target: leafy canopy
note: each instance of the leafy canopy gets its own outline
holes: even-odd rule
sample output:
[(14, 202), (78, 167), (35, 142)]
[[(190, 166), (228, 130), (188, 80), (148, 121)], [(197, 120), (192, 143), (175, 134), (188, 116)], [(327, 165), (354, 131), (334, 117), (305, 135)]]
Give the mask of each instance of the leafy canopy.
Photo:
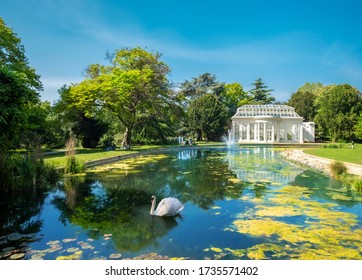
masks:
[(2, 18), (0, 18), (0, 148), (6, 149), (17, 145), (21, 139), (20, 132), (27, 129), (29, 115), (31, 112), (31, 107), (35, 104), (39, 103), (39, 95), (38, 91), (42, 89), (42, 85), (39, 79), (40, 77), (35, 73), (35, 69), (31, 68), (25, 55), (25, 51), (20, 39), (16, 35), (10, 28), (6, 26)]
[(275, 98), (269, 95), (271, 91), (272, 93), (273, 89), (268, 89), (268, 87), (266, 86), (261, 78), (257, 78), (254, 83), (251, 84), (255, 87), (249, 91), (251, 98), (255, 104), (268, 104), (273, 103), (275, 102)]
[(145, 119), (157, 115), (162, 115), (164, 111), (169, 109), (174, 102), (169, 94), (167, 75), (170, 70), (168, 66), (159, 59), (161, 55), (152, 53), (138, 47), (131, 49), (124, 49), (118, 50), (113, 54), (107, 54), (110, 65), (104, 66), (95, 64), (88, 67), (86, 71), (86, 79), (82, 82), (71, 87), (71, 96), (76, 106), (86, 113), (87, 117), (95, 114), (100, 110), (106, 110), (115, 116), (125, 127), (124, 143), (125, 147), (130, 145), (133, 131), (136, 127), (140, 126)]
[(351, 139), (354, 135), (354, 128), (358, 121), (358, 117), (362, 111), (362, 95), (357, 89), (347, 84), (325, 87), (322, 94), (319, 94), (317, 100), (318, 111), (315, 120), (324, 135), (330, 137), (334, 142), (338, 139)]

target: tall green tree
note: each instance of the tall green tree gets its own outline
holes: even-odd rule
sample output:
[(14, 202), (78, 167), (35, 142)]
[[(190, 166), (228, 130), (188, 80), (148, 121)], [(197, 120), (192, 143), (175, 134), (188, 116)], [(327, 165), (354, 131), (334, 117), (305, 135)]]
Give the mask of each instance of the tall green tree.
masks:
[(20, 39), (10, 28), (6, 26), (2, 18), (0, 18), (0, 148), (6, 149), (17, 145), (20, 140), (20, 132), (26, 128), (31, 105), (39, 103), (39, 91), (43, 89), (40, 80), (40, 76), (36, 74), (35, 69), (30, 67), (28, 60), (25, 55), (25, 50)]
[(197, 77), (192, 78), (190, 81), (186, 80), (185, 82), (181, 83), (181, 89), (180, 94), (186, 101), (186, 105), (188, 102), (207, 94), (211, 94), (220, 95), (224, 90), (225, 84), (217, 81), (216, 76), (207, 72)]
[(222, 101), (228, 109), (228, 117), (230, 118), (235, 114), (238, 107), (244, 105), (245, 105), (250, 103), (250, 99), (248, 95), (244, 90), (241, 84), (234, 82), (235, 83), (226, 84), (224, 87), (224, 91), (221, 93)]
[(226, 129), (227, 121), (227, 109), (225, 105), (221, 102), (221, 98), (214, 94), (209, 93), (203, 95), (198, 98), (193, 100), (190, 104), (187, 111), (188, 122), (190, 130), (197, 134), (197, 140), (200, 141), (205, 138), (210, 141), (218, 141), (224, 133)]
[(160, 60), (161, 55), (158, 53), (152, 53), (138, 47), (130, 49), (127, 48), (116, 51), (113, 55), (109, 56), (111, 65), (91, 65), (86, 72), (87, 76), (85, 81), (71, 87), (71, 94), (74, 104), (85, 112), (87, 116), (91, 116), (101, 109), (106, 110), (115, 116), (125, 126), (124, 139), (123, 144), (127, 147), (131, 145), (132, 134), (135, 128), (142, 125), (145, 117), (156, 116), (162, 116), (164, 112), (170, 109), (170, 104), (174, 103), (169, 93), (169, 84), (167, 79), (167, 75), (170, 71), (169, 67)]
[(75, 135), (81, 142), (83, 147), (90, 148), (97, 146), (102, 135), (107, 132), (108, 125), (107, 118), (97, 115), (90, 117), (86, 116), (86, 114), (74, 105), (70, 95), (70, 86), (65, 85), (58, 90), (60, 97), (53, 106), (52, 119), (58, 123), (57, 127), (52, 126), (54, 129), (54, 138), (57, 139), (54, 145), (63, 147), (71, 135)]
[(313, 94), (317, 95), (319, 90), (322, 88), (323, 88), (323, 84), (319, 82), (315, 83), (312, 83), (306, 82), (304, 85), (299, 88), (298, 88), (297, 92), (309, 92)]
[(355, 128), (355, 135), (357, 138), (362, 140), (362, 115), (361, 113), (358, 119), (357, 124), (356, 123), (354, 130)]
[(362, 95), (357, 89), (348, 84), (336, 85), (338, 86), (327, 87), (323, 93), (318, 95), (317, 101), (318, 111), (315, 120), (324, 136), (330, 137), (332, 141), (336, 141), (338, 139), (353, 139), (355, 126), (357, 124), (359, 116), (362, 111)]
[(305, 121), (314, 121), (314, 118), (317, 112), (315, 101), (317, 96), (311, 92), (309, 91), (300, 91), (298, 90), (297, 92), (293, 93), (287, 103), (287, 105), (288, 105), (295, 108), (296, 113), (303, 117)]
[(270, 92), (274, 91), (272, 90), (274, 89), (268, 89), (264, 82), (261, 78), (259, 78), (255, 80), (255, 82), (251, 84), (254, 86), (249, 92), (251, 98), (253, 103), (256, 104), (268, 104), (273, 103), (275, 102), (275, 98), (271, 96)]

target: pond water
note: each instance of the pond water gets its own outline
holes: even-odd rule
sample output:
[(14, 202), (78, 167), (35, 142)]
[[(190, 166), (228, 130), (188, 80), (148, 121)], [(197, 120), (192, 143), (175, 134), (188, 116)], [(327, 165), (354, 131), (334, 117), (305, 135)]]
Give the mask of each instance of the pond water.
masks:
[[(344, 188), (336, 182), (320, 173), (287, 163), (276, 151), (269, 148), (253, 148), (233, 150), (207, 148), (197, 149), (174, 149), (167, 153), (141, 156), (88, 170), (86, 175), (66, 178), (56, 186), (45, 190), (35, 190), (0, 197), (0, 258), (7, 259), (124, 259), (130, 258), (147, 259), (362, 259), (362, 196)], [(149, 216), (151, 194), (159, 199), (171, 196), (179, 198), (186, 207), (180, 216), (164, 218)]]

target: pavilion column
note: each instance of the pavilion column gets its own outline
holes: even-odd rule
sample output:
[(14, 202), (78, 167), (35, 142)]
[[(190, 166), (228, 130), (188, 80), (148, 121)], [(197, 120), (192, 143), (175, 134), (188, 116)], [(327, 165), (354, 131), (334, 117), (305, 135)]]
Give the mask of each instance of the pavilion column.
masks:
[(279, 142), (280, 140), (280, 124), (277, 124), (276, 135), (276, 141)]
[(274, 142), (275, 140), (275, 135), (274, 137), (275, 131), (275, 124), (274, 123), (270, 123), (272, 124), (272, 130), (271, 141)]
[(266, 123), (263, 123), (264, 127), (264, 132), (263, 130), (264, 136), (264, 142), (267, 142), (267, 134), (266, 127)]
[(292, 140), (294, 141), (298, 140), (296, 139), (297, 137), (296, 136), (297, 128), (296, 130), (296, 126), (294, 123), (292, 126)]
[(248, 123), (247, 126), (247, 130), (246, 141), (248, 141), (249, 143), (250, 139), (250, 123)]
[(299, 135), (300, 139), (299, 137), (299, 143), (303, 143), (304, 141), (304, 133), (303, 135), (304, 131), (303, 126), (301, 125), (299, 125), (299, 129), (300, 131)]
[(254, 123), (254, 141), (255, 143), (258, 139), (257, 137), (258, 129), (258, 123)]
[(233, 137), (234, 141), (238, 142), (239, 140), (236, 135), (238, 135), (239, 125), (240, 124), (236, 123), (235, 124), (233, 128)]

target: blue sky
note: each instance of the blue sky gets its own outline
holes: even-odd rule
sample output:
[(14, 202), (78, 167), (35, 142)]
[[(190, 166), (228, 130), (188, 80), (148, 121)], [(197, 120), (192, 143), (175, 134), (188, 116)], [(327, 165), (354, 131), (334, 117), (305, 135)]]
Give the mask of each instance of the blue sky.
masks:
[(31, 66), (36, 69), (44, 85), (44, 90), (41, 94), (43, 100), (55, 101), (58, 97), (57, 90), (64, 84), (76, 83), (83, 79), (82, 72), (89, 64), (98, 63), (105, 64), (105, 52), (127, 47), (139, 46), (162, 53), (162, 60), (168, 64), (172, 70), (170, 80), (174, 82), (183, 82), (206, 72), (214, 73), (219, 81), (228, 83), (239, 82), (247, 91), (259, 76), (269, 88), (274, 89), (273, 96), (280, 101), (287, 101), (291, 94), (306, 82), (321, 82), (325, 84), (349, 83), (362, 91), (362, 1), (358, 0), (306, 0), (302, 1), (222, 0), (155, 0), (151, 1), (111, 0), (0, 0), (0, 15), (21, 39)]

